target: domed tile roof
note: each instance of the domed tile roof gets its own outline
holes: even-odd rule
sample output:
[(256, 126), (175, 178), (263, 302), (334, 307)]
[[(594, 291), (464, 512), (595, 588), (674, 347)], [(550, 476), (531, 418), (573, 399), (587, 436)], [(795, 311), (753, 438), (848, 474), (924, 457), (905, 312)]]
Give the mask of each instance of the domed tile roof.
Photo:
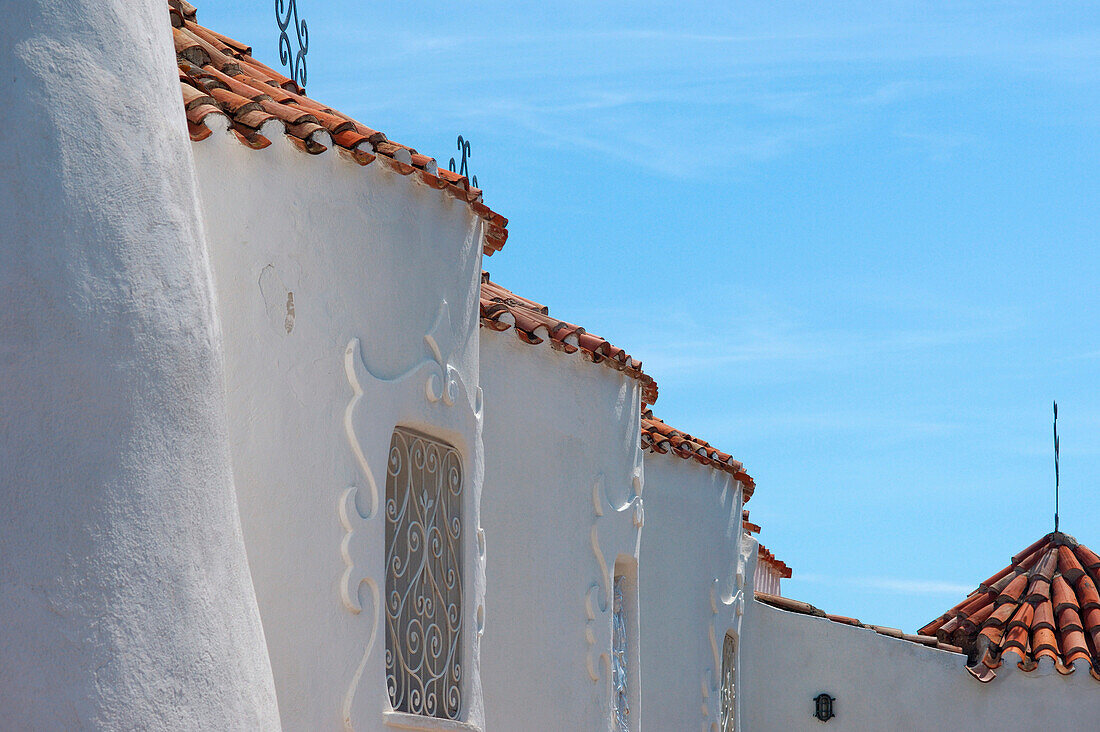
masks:
[(1015, 662), (1023, 671), (1033, 671), (1042, 663), (1051, 664), (1062, 674), (1069, 674), (1080, 668), (1088, 668), (1095, 679), (1100, 680), (1100, 598), (1097, 587), (1100, 582), (1100, 556), (1066, 534), (1055, 532), (1045, 536), (1012, 558), (1010, 565), (983, 582), (960, 603), (918, 632), (924, 635), (935, 635), (942, 641), (962, 647), (969, 655), (968, 671), (982, 682), (991, 681), (1004, 663)]

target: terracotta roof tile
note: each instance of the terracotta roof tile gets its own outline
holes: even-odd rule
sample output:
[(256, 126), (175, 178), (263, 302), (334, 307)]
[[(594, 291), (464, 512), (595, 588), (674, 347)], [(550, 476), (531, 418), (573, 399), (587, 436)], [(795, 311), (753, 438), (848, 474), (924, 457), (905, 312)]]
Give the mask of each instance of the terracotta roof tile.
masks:
[(1091, 609), (1100, 608), (1100, 594), (1098, 594), (1096, 585), (1092, 579), (1086, 575), (1080, 578), (1076, 586), (1076, 593), (1082, 613)]
[(1100, 571), (1100, 557), (1087, 547), (1079, 545), (1075, 549), (1075, 554), (1085, 568), (1095, 573)]
[(1014, 603), (1019, 601), (1024, 593), (1027, 583), (1027, 578), (1026, 574), (1017, 574), (996, 599), (996, 603), (1003, 603), (1010, 602)]
[(749, 534), (760, 533), (761, 527), (758, 525), (749, 521), (749, 510), (742, 510), (742, 527), (744, 532)]
[(276, 119), (283, 123), (283, 131), (298, 148), (309, 154), (319, 154), (332, 145), (358, 164), (367, 165), (379, 159), (401, 175), (418, 174), (417, 179), (429, 186), (446, 192), (469, 205), (476, 215), (485, 221), (485, 254), (490, 255), (502, 248), (507, 238), (507, 220), (483, 204), (481, 190), (472, 187), (466, 177), (439, 168), (435, 160), (408, 147), (387, 140), (386, 136), (306, 96), (297, 83), (252, 57), (250, 47), (197, 24), (195, 7), (181, 0), (169, 0), (168, 4), (190, 138), (196, 142), (209, 138), (211, 114), (218, 113), (226, 118), (225, 127), (233, 130), (241, 142), (255, 149), (266, 148), (271, 142), (259, 132), (261, 125)]
[[(780, 579), (786, 579), (792, 577), (792, 571), (790, 567), (780, 560), (779, 560), (762, 544), (758, 544), (758, 562), (768, 565)], [(758, 533), (762, 530), (760, 526), (749, 521), (749, 510), (742, 510), (742, 528), (744, 533), (749, 534)]]
[(766, 563), (777, 573), (779, 577), (786, 579), (792, 577), (792, 570), (783, 562), (779, 560), (760, 543), (758, 546), (758, 561)]
[(990, 627), (1002, 628), (1012, 616), (1016, 608), (1015, 604), (1011, 603), (1004, 603), (997, 606), (984, 622), (984, 624)]
[(641, 385), (643, 402), (650, 404), (657, 399), (657, 386), (654, 380), (642, 371), (642, 363), (604, 339), (588, 333), (582, 328), (551, 317), (547, 307), (518, 295), (489, 280), (489, 272), (482, 272), (480, 303), (481, 326), (497, 331), (512, 330), (521, 341), (530, 344), (539, 344), (548, 339), (552, 348), (567, 353), (580, 353), (589, 360), (620, 371), (637, 380)]
[(745, 471), (742, 464), (727, 453), (718, 450), (705, 441), (672, 427), (653, 415), (651, 410), (644, 410), (642, 417), (642, 447), (653, 452), (662, 453), (670, 452), (684, 459), (689, 459), (733, 475), (735, 479), (742, 483), (744, 494), (743, 500), (747, 502), (751, 497), (755, 489), (755, 482)]
[[(1100, 598), (1097, 590), (1100, 557), (1066, 534), (1052, 532), (1015, 556), (1008, 567), (982, 583), (977, 591), (943, 615), (921, 629), (920, 633), (935, 633), (940, 640), (959, 646), (968, 654), (968, 671), (981, 681), (992, 681), (1006, 651), (1011, 650), (1021, 658), (1017, 666), (1025, 671), (1035, 670), (1040, 658), (1051, 658), (1061, 675), (1074, 673), (1074, 661), (1086, 661), (1091, 667), (1091, 675), (1100, 680)], [(981, 604), (981, 598), (995, 598), (995, 603)]]
[(1085, 571), (1077, 557), (1069, 547), (1061, 545), (1058, 549), (1058, 572), (1071, 584), (1075, 584), (1080, 577), (1084, 575)]
[(990, 601), (966, 618), (966, 620), (978, 626), (985, 622), (992, 614), (996, 608), (996, 604)]
[(942, 642), (935, 635), (915, 634), (907, 634), (899, 629), (882, 626), (865, 624), (854, 618), (829, 614), (806, 602), (767, 593), (756, 590), (753, 595), (757, 601), (774, 607), (792, 612), (824, 618), (833, 622), (863, 628), (890, 637), (954, 653), (963, 654), (963, 649), (955, 645)]

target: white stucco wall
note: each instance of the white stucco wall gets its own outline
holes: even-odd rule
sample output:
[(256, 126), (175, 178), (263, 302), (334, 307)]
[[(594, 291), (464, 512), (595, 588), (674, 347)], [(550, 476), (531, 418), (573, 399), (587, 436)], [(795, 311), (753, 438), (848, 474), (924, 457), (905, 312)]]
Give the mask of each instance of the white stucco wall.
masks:
[(221, 346), (166, 6), (162, 0), (25, 0), (0, 6), (0, 89), (7, 122), (0, 126), (0, 673), (0, 728), (16, 730), (91, 729), (277, 729), (276, 700), (243, 544), (227, 449)]
[(738, 634), (746, 567), (740, 555), (741, 514), (740, 485), (728, 474), (673, 455), (645, 453), (645, 527), (642, 534), (640, 572), (642, 616), (642, 666), (645, 682), (644, 713), (646, 730), (708, 730), (719, 721), (721, 703), (718, 690), (721, 668), (721, 652), (726, 632)]
[[(481, 375), (485, 398), (486, 473), (482, 520), (486, 531), (488, 600), (482, 662), (488, 727), (503, 732), (523, 732), (608, 729), (610, 708), (611, 584), (617, 558), (627, 567), (636, 561), (641, 513), (631, 501), (640, 486), (639, 389), (636, 382), (607, 367), (586, 361), (581, 355), (553, 352), (547, 342), (534, 346), (521, 342), (513, 332), (481, 331)], [(645, 680), (639, 672), (637, 605), (628, 608), (629, 663), (631, 668), (633, 730), (645, 723), (636, 696)]]
[[(965, 657), (813, 616), (801, 615), (753, 602), (746, 609), (742, 627), (741, 717), (743, 730), (815, 730), (877, 732), (887, 730), (922, 732), (948, 730), (1091, 730), (1100, 726), (1100, 683), (1093, 679), (1083, 661), (1071, 676), (1061, 676), (1045, 658), (1043, 666), (1031, 672), (1018, 671), (1008, 654), (995, 680), (983, 685), (964, 671)], [(824, 691), (835, 697), (836, 716), (824, 726), (812, 716), (813, 698)]]
[[(256, 152), (223, 131), (193, 145), (226, 337), (231, 448), (247, 546), (285, 725), (288, 729), (382, 729), (389, 704), (385, 679), (384, 560), (386, 464), (392, 430), (399, 423), (452, 443), (464, 457), (464, 478), (462, 720), (482, 725), (478, 630), (485, 585), (478, 536), (482, 468), (476, 332), (482, 225), (465, 204), (387, 168), (379, 160), (363, 168), (332, 150), (312, 157), (291, 146), (276, 124), (263, 129), (273, 146)], [(426, 720), (423, 728), (443, 728)]]

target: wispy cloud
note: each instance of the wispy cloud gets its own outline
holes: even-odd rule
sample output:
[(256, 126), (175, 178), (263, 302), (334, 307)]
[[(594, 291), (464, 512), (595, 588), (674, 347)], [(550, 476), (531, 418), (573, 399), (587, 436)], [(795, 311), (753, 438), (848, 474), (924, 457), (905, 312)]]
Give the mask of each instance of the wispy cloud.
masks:
[(852, 576), (841, 576), (798, 573), (796, 580), (819, 584), (842, 585), (859, 589), (915, 595), (965, 595), (975, 588), (970, 585), (940, 581), (902, 578)]
[[(430, 22), (388, 23), (384, 44), (367, 31), (370, 16), (350, 15), (352, 21), (317, 25), (326, 29), (317, 64), (331, 67), (316, 75), (316, 91), (336, 99), (353, 99), (358, 106), (342, 110), (381, 123), (392, 117), (407, 125), (412, 116), (429, 128), (490, 129), (522, 137), (524, 147), (575, 151), (674, 181), (705, 175), (742, 176), (768, 162), (832, 144), (845, 144), (869, 129), (884, 131), (883, 114), (906, 120), (893, 145), (910, 155), (944, 161), (985, 143), (975, 131), (952, 119), (928, 121), (908, 111), (933, 98), (960, 98), (987, 87), (989, 70), (1008, 77), (1052, 76), (1079, 85), (1096, 73), (1097, 35), (1088, 25), (1070, 34), (1034, 30), (1036, 11), (1025, 8), (944, 8), (919, 12), (870, 6), (847, 16), (822, 10), (746, 12), (731, 16), (683, 12), (672, 24), (617, 14), (613, 7), (586, 11), (583, 25), (574, 12), (559, 12), (556, 22), (534, 23), (522, 14), (482, 8), (482, 22), (468, 27), (433, 18)], [(332, 64), (347, 57), (363, 59), (361, 64)], [(380, 79), (404, 80), (379, 86)]]
[(711, 372), (740, 364), (781, 364), (806, 367), (825, 366), (832, 370), (879, 356), (924, 352), (949, 346), (988, 341), (1016, 330), (1018, 326), (1011, 324), (996, 324), (985, 327), (926, 329), (905, 329), (874, 333), (814, 330), (807, 328), (763, 328), (756, 326), (710, 331), (706, 337), (683, 338), (683, 330), (656, 331), (656, 337), (636, 338), (634, 350), (651, 372), (670, 376)]

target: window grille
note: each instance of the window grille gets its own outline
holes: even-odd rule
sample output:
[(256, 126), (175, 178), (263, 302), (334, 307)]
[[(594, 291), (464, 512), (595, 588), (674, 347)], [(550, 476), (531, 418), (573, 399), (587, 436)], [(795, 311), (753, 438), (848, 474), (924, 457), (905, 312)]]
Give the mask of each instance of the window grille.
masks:
[(616, 732), (631, 732), (628, 720), (629, 711), (628, 692), (627, 641), (624, 593), (625, 576), (616, 576), (614, 580), (613, 591), (612, 685), (613, 697), (612, 701)]
[(454, 447), (404, 428), (394, 429), (387, 466), (386, 497), (386, 686), (393, 710), (455, 720), (461, 711), (462, 653), (462, 525), (461, 508), (463, 481), (461, 457)]
[(735, 732), (736, 716), (735, 712), (736, 692), (735, 682), (736, 676), (736, 641), (731, 635), (726, 635), (723, 643), (721, 705), (721, 732)]

